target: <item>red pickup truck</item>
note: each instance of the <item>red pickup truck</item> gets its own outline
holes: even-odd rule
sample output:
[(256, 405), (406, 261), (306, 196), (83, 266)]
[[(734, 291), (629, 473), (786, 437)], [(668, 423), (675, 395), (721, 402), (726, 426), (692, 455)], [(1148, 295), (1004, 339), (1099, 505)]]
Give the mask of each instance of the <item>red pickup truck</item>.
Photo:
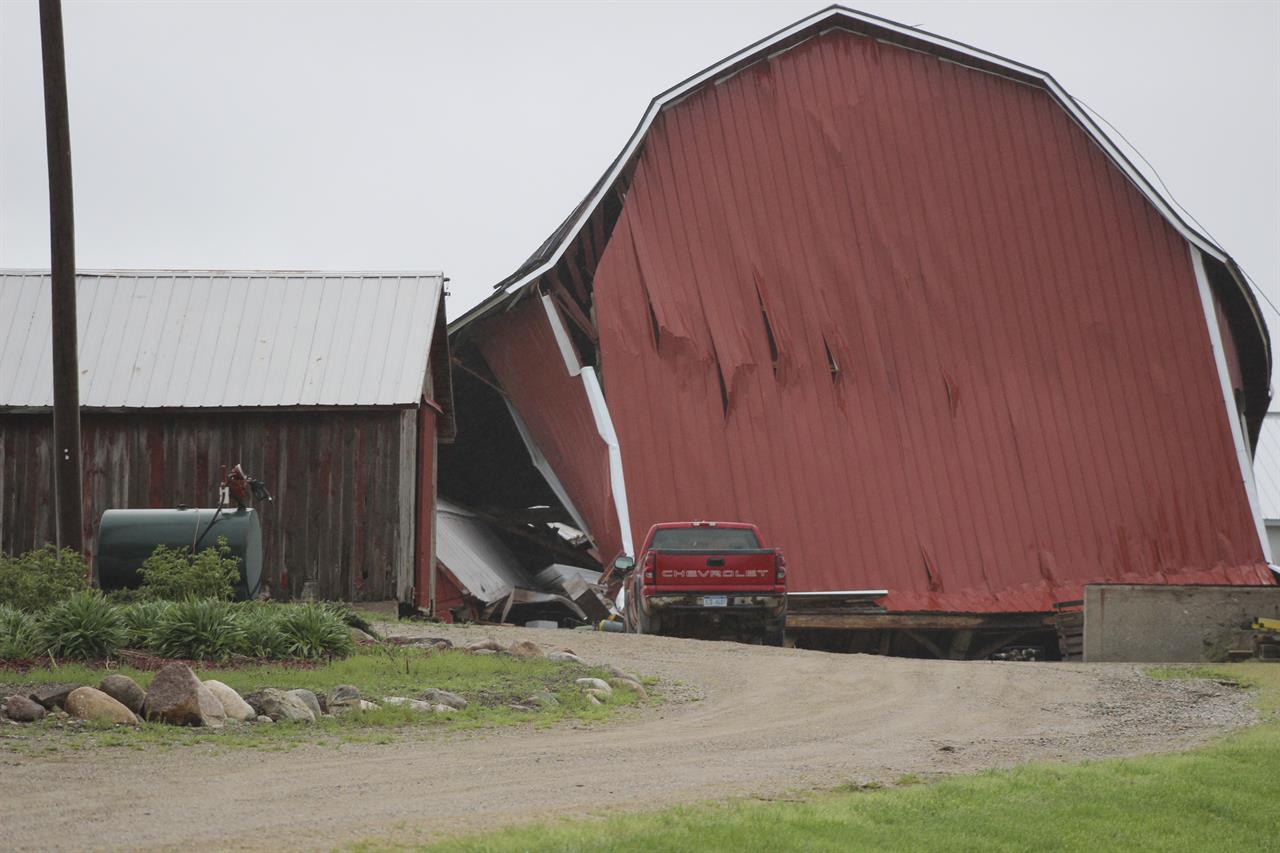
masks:
[(755, 524), (705, 521), (654, 524), (645, 539), (638, 564), (624, 555), (615, 564), (615, 570), (624, 573), (623, 617), (628, 632), (698, 637), (726, 637), (781, 646), (784, 640), (786, 612), (786, 562), (780, 549), (768, 546)]

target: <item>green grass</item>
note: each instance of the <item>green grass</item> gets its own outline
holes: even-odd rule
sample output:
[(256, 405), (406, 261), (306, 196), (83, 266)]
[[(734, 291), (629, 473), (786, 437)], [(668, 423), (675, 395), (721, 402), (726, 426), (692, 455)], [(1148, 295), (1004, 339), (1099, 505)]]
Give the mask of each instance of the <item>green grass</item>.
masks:
[[(4, 728), (0, 750), (35, 751), (93, 746), (145, 748), (158, 745), (211, 745), (229, 747), (289, 748), (306, 743), (329, 745), (357, 742), (386, 742), (440, 731), (526, 723), (545, 726), (567, 719), (588, 722), (606, 721), (616, 708), (640, 701), (628, 691), (616, 690), (609, 705), (592, 706), (573, 681), (583, 676), (609, 677), (599, 668), (496, 655), (474, 656), (458, 652), (435, 653), (419, 649), (363, 646), (354, 656), (310, 668), (278, 664), (223, 668), (212, 665), (196, 669), (200, 678), (220, 680), (243, 694), (262, 687), (307, 688), (319, 694), (339, 684), (355, 684), (366, 698), (380, 703), (385, 696), (415, 697), (428, 688), (442, 688), (462, 695), (471, 703), (467, 709), (446, 715), (425, 715), (404, 707), (390, 706), (323, 719), (312, 725), (283, 723), (243, 725), (215, 731), (146, 723), (134, 730), (59, 726), (52, 722)], [(0, 683), (74, 682), (96, 686), (108, 672), (104, 669), (75, 664), (33, 670), (19, 675), (0, 672)], [(508, 707), (542, 690), (551, 691), (561, 704), (528, 712)], [(122, 666), (111, 670), (132, 677), (145, 688), (155, 674)]]
[[(901, 777), (896, 788), (852, 784), (796, 802), (763, 802), (742, 799), (598, 819), (520, 828), (444, 842), (419, 849), (503, 853), (507, 851), (765, 851), (788, 850), (837, 851), (1083, 851), (1114, 850), (1197, 851), (1213, 850), (1254, 851), (1280, 850), (1280, 816), (1274, 779), (1280, 764), (1280, 665), (1238, 664), (1205, 669), (1162, 668), (1152, 672), (1157, 677), (1208, 677), (1257, 687), (1262, 723), (1191, 752), (1067, 765), (1037, 764), (926, 783), (914, 776)], [(375, 842), (356, 849), (380, 849)]]

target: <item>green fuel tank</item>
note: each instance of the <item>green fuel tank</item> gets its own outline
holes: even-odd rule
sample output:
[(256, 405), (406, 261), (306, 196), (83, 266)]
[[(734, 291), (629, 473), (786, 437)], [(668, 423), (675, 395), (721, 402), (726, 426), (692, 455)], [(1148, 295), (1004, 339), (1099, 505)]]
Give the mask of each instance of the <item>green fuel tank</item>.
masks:
[(243, 600), (256, 597), (261, 583), (263, 557), (261, 524), (257, 511), (247, 508), (179, 508), (172, 509), (117, 509), (104, 512), (99, 528), (96, 561), (101, 588), (105, 591), (139, 587), (142, 580), (139, 569), (158, 545), (174, 548), (203, 550), (216, 544), (219, 537), (225, 537), (232, 555), (240, 560), (240, 579), (235, 588), (236, 600)]

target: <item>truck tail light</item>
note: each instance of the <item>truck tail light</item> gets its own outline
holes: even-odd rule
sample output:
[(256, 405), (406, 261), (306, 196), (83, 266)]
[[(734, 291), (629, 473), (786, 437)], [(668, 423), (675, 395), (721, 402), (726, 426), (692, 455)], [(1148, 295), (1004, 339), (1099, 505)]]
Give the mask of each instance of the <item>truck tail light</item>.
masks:
[(786, 567), (786, 561), (784, 556), (780, 550), (776, 554), (776, 580), (781, 583), (785, 580), (787, 572)]
[(652, 584), (656, 583), (655, 557), (654, 553), (650, 553), (645, 556), (643, 564), (643, 582), (646, 584)]

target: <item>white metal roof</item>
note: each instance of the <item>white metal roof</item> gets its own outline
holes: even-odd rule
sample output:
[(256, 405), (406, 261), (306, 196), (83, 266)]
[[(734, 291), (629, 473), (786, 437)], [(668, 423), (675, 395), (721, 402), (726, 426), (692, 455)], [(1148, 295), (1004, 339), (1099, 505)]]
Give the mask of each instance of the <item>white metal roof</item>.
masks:
[(436, 545), (438, 559), (454, 576), (467, 593), (486, 603), (498, 601), (517, 588), (529, 588), (533, 586), (515, 557), (488, 523), (473, 514), (439, 496), (436, 505)]
[(1263, 518), (1268, 521), (1280, 521), (1280, 413), (1268, 412), (1264, 419), (1254, 458), (1253, 471)]
[[(77, 306), (81, 406), (94, 408), (363, 406), (417, 404), (424, 387), (429, 352), (444, 287), (440, 273), (233, 272), (219, 271), (118, 271), (78, 273)], [(46, 408), (52, 406), (50, 274), (36, 271), (0, 271), (0, 408)]]

